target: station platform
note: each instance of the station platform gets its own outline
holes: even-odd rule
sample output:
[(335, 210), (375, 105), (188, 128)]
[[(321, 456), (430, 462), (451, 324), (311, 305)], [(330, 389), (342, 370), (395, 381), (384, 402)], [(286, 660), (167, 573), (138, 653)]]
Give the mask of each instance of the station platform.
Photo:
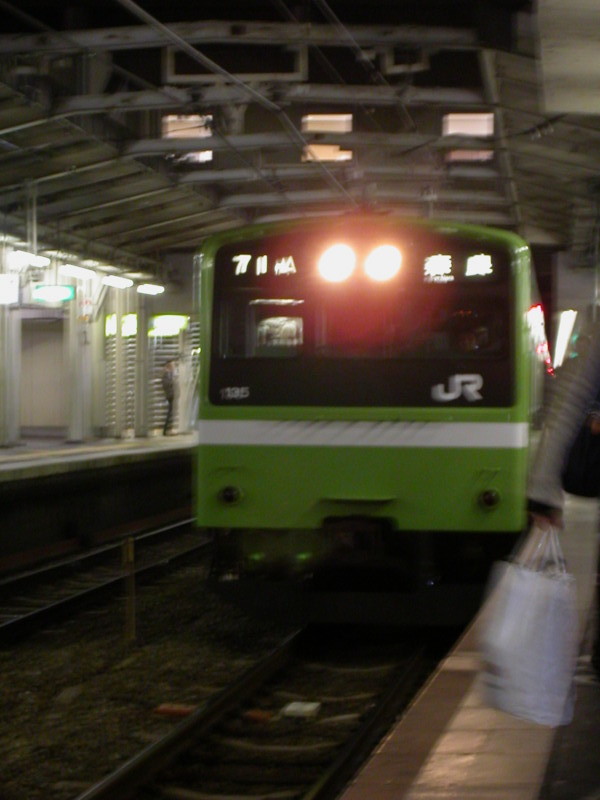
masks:
[(561, 538), (569, 570), (576, 576), (581, 648), (575, 680), (576, 694), (574, 719), (569, 725), (552, 728), (525, 721), (485, 705), (477, 683), (482, 661), (478, 649), (478, 619), (472, 624), (407, 711), (347, 787), (339, 800), (600, 800), (600, 683), (594, 679), (589, 666), (589, 652), (592, 638), (594, 594), (598, 541), (597, 527), (598, 501), (569, 497), (565, 511), (565, 528)]
[(0, 483), (9, 481), (54, 475), (94, 468), (108, 467), (152, 458), (177, 451), (191, 450), (197, 443), (197, 431), (165, 436), (159, 435), (140, 438), (126, 437), (115, 439), (99, 439), (88, 442), (69, 442), (59, 436), (30, 436), (22, 439), (18, 444), (8, 447), (0, 447)]
[[(589, 656), (594, 624), (593, 612), (598, 543), (598, 501), (569, 497), (565, 511), (565, 528), (561, 538), (569, 569), (576, 576), (581, 650), (576, 677), (575, 719), (569, 724), (555, 729), (531, 723), (485, 706), (477, 683), (482, 661), (478, 649), (478, 620), (474, 621), (410, 707), (344, 791), (339, 800), (600, 800), (600, 684), (590, 671)], [(0, 449), (0, 488), (8, 481), (24, 482), (28, 479), (152, 459), (178, 451), (191, 451), (197, 441), (196, 432), (164, 437), (106, 439), (85, 443), (69, 443), (57, 438), (28, 438), (15, 447)]]
[(15, 447), (0, 447), (0, 574), (31, 568), (51, 559), (64, 557), (190, 515), (192, 504), (193, 454), (197, 439), (196, 432), (164, 436), (158, 435), (140, 438), (98, 439), (90, 442), (72, 443), (56, 436), (24, 437)]

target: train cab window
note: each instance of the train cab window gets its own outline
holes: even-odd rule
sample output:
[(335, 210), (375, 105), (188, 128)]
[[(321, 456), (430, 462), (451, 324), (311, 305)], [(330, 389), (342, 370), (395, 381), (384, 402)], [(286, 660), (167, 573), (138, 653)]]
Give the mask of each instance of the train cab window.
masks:
[(491, 357), (508, 348), (506, 312), (498, 302), (495, 308), (490, 308), (488, 303), (474, 297), (469, 305), (454, 306), (443, 302), (431, 304), (416, 296), (388, 298), (386, 303), (379, 301), (373, 306), (364, 298), (354, 303), (333, 305), (320, 304), (316, 317), (315, 356), (325, 358), (366, 358), (384, 359), (422, 357), (453, 358), (470, 354), (479, 357)]
[(219, 352), (222, 358), (238, 357), (253, 358), (289, 358), (301, 354), (304, 342), (303, 300), (283, 298), (258, 298), (245, 292), (233, 294), (222, 309), (218, 339)]
[(440, 300), (432, 304), (429, 297), (389, 295), (385, 301), (356, 296), (333, 300), (308, 294), (307, 299), (271, 298), (257, 297), (251, 292), (235, 292), (221, 305), (216, 346), (221, 358), (291, 358), (301, 356), (322, 359), (386, 359), (420, 357), (452, 358), (462, 356), (493, 357), (508, 348), (508, 322), (503, 304), (496, 301), (492, 304), (489, 297), (471, 296), (471, 302), (464, 304), (465, 296), (455, 297), (453, 306), (442, 289)]
[(389, 302), (383, 303), (380, 299), (374, 301), (363, 295), (343, 298), (315, 298), (315, 320), (314, 355), (319, 358), (384, 358), (390, 356), (394, 338), (394, 316)]
[[(243, 387), (245, 391), (239, 402), (267, 405), (437, 406), (441, 401), (432, 394), (432, 387), (443, 385), (455, 374), (476, 373), (484, 382), (481, 405), (504, 405), (512, 401), (512, 368), (514, 356), (514, 292), (509, 250), (498, 244), (477, 240), (441, 229), (433, 233), (410, 228), (394, 229), (383, 219), (368, 229), (344, 227), (345, 234), (338, 239), (353, 244), (352, 268), (329, 278), (320, 270), (320, 255), (332, 241), (337, 244), (339, 232), (315, 226), (226, 242), (215, 252), (210, 285), (213, 303), (210, 402), (231, 404), (228, 387)], [(396, 243), (402, 256), (400, 268), (393, 272), (374, 275), (366, 269), (372, 242)], [(454, 404), (470, 405), (469, 397), (461, 396)]]
[(460, 332), (456, 341), (456, 346), (459, 351), (464, 353), (475, 352), (486, 349), (489, 342), (489, 335), (486, 326), (480, 326), (476, 328)]
[(447, 345), (448, 353), (452, 355), (459, 355), (472, 354), (476, 356), (490, 356), (506, 348), (507, 340), (505, 316), (500, 309), (492, 309), (483, 305), (476, 306), (462, 307), (453, 311), (443, 325), (447, 338)]
[(278, 357), (285, 357), (292, 356), (298, 353), (303, 343), (303, 321), (302, 317), (282, 316), (271, 316), (263, 319), (255, 326), (253, 356)]

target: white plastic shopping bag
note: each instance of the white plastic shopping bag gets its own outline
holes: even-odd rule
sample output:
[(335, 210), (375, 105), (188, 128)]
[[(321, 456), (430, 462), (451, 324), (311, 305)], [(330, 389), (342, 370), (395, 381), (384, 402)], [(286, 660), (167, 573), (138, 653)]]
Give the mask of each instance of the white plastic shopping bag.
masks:
[(490, 581), (490, 591), (481, 616), (480, 645), (483, 662), (480, 679), (484, 700), (491, 706), (519, 717), (552, 727), (569, 723), (573, 713), (573, 679), (578, 650), (578, 623), (574, 577), (567, 572), (557, 532), (553, 527), (533, 529), (515, 560), (495, 565)]

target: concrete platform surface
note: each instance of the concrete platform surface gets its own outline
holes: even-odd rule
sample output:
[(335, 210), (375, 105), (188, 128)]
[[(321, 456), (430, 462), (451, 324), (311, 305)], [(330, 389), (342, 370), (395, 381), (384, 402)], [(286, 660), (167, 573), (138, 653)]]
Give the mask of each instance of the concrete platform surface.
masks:
[(575, 678), (576, 696), (574, 718), (570, 725), (552, 728), (520, 719), (485, 705), (478, 681), (482, 663), (478, 645), (478, 621), (474, 622), (412, 705), (376, 749), (369, 760), (349, 784), (340, 800), (600, 800), (600, 686), (589, 670), (589, 652), (592, 636), (595, 581), (598, 544), (598, 502), (569, 497), (565, 514), (565, 528), (561, 539), (570, 570), (576, 576), (581, 646), (581, 653)]
[(32, 437), (24, 438), (15, 446), (0, 448), (0, 481), (17, 480), (21, 478), (67, 472), (89, 468), (94, 468), (159, 456), (167, 452), (192, 449), (197, 443), (197, 432), (164, 436), (160, 435), (140, 438), (99, 439), (88, 442), (69, 442), (57, 437)]

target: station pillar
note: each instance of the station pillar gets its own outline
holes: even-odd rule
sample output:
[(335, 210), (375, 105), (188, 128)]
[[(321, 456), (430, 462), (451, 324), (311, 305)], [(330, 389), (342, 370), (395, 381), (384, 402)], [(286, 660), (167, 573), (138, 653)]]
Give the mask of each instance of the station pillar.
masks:
[(115, 415), (113, 433), (114, 438), (120, 439), (124, 437), (126, 426), (126, 390), (125, 367), (125, 350), (123, 332), (124, 299), (123, 292), (114, 289), (115, 293), (115, 312), (116, 320), (115, 343)]
[(19, 407), (21, 363), (21, 315), (18, 309), (12, 309), (4, 305), (0, 305), (0, 446), (7, 447), (18, 443), (20, 436), (20, 412)]
[(149, 416), (148, 384), (149, 366), (148, 337), (149, 318), (147, 296), (143, 294), (137, 293), (137, 321), (135, 367), (135, 398), (134, 421), (134, 436), (139, 437), (148, 436)]
[(69, 406), (67, 433), (67, 440), (73, 442), (82, 442), (93, 438), (92, 403), (93, 357), (90, 316), (79, 296), (84, 290), (79, 287), (77, 301), (69, 304), (69, 314), (67, 320), (67, 351)]

